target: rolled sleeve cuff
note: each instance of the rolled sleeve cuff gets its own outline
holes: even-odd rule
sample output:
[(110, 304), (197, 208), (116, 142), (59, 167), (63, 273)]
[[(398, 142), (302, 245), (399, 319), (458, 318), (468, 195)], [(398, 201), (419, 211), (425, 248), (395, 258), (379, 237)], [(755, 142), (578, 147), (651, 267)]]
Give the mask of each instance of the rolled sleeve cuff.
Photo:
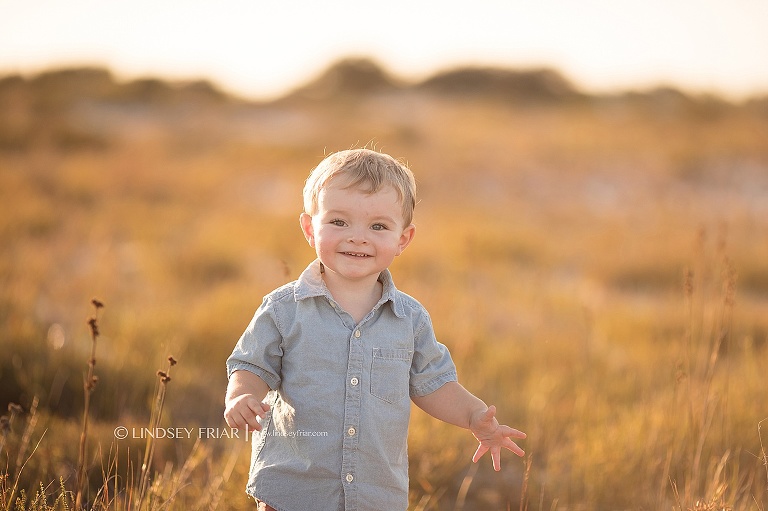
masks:
[(274, 390), (278, 388), (280, 384), (280, 379), (273, 374), (256, 365), (243, 361), (236, 361), (227, 363), (227, 373), (228, 379), (231, 378), (232, 373), (238, 370), (245, 370), (255, 374), (265, 381), (270, 388), (270, 389)]
[(452, 370), (435, 377), (427, 381), (410, 387), (410, 397), (417, 397), (424, 396), (434, 392), (447, 383), (454, 381), (458, 381), (456, 370)]

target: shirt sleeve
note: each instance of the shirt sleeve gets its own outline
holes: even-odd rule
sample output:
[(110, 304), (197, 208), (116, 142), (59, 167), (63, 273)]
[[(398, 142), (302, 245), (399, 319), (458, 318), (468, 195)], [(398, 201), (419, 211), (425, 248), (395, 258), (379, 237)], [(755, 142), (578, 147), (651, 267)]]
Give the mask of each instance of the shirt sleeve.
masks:
[(281, 382), (282, 348), (282, 336), (279, 331), (275, 304), (267, 296), (261, 304), (247, 328), (238, 341), (232, 353), (226, 361), (228, 379), (236, 370), (246, 370), (255, 374), (265, 381), (272, 391), (279, 387)]
[(414, 337), (414, 353), (411, 366), (410, 377), (410, 396), (414, 397), (427, 395), (437, 390), (446, 383), (457, 380), (457, 372), (447, 347), (437, 341), (430, 318), (425, 309), (420, 316)]

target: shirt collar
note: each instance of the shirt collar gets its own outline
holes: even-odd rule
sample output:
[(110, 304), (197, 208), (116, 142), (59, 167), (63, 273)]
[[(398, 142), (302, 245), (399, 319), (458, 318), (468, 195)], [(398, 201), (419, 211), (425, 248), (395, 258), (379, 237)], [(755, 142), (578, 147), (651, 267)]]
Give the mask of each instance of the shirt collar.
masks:
[[(333, 299), (322, 278), (320, 260), (316, 259), (304, 270), (297, 281), (294, 292), (294, 298), (297, 301), (313, 297), (324, 296)], [(398, 318), (405, 318), (404, 306), (402, 302), (402, 298), (399, 294), (394, 284), (391, 274), (387, 268), (380, 273), (378, 280), (383, 284), (382, 296), (376, 306), (377, 307), (388, 301), (391, 302), (393, 311)]]

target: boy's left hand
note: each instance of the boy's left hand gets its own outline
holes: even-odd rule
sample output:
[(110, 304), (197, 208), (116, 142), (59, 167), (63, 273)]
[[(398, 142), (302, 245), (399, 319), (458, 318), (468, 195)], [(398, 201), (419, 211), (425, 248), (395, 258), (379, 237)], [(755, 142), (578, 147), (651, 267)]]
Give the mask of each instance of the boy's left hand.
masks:
[(511, 438), (523, 439), (526, 438), (526, 434), (520, 431), (505, 425), (500, 425), (495, 417), (496, 411), (496, 407), (492, 405), (484, 411), (479, 411), (472, 415), (469, 428), (480, 444), (472, 458), (473, 462), (477, 462), (490, 449), (494, 470), (499, 471), (501, 467), (500, 460), (501, 448), (503, 447), (522, 457), (526, 453)]

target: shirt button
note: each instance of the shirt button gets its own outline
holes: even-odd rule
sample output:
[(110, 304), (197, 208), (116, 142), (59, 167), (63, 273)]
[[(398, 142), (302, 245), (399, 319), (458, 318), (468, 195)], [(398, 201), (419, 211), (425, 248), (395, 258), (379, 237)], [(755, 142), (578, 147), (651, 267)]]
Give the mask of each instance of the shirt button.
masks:
[(354, 476), (350, 473), (346, 474), (345, 480), (349, 483), (350, 483), (354, 480)]
[(359, 383), (359, 379), (356, 377), (352, 377), (354, 378), (351, 378), (350, 382), (352, 386), (357, 386)]
[(361, 334), (360, 330), (359, 329), (354, 332), (354, 337), (356, 338), (360, 338)]
[(347, 432), (349, 436), (354, 436), (356, 433), (356, 429), (354, 427), (350, 427)]

